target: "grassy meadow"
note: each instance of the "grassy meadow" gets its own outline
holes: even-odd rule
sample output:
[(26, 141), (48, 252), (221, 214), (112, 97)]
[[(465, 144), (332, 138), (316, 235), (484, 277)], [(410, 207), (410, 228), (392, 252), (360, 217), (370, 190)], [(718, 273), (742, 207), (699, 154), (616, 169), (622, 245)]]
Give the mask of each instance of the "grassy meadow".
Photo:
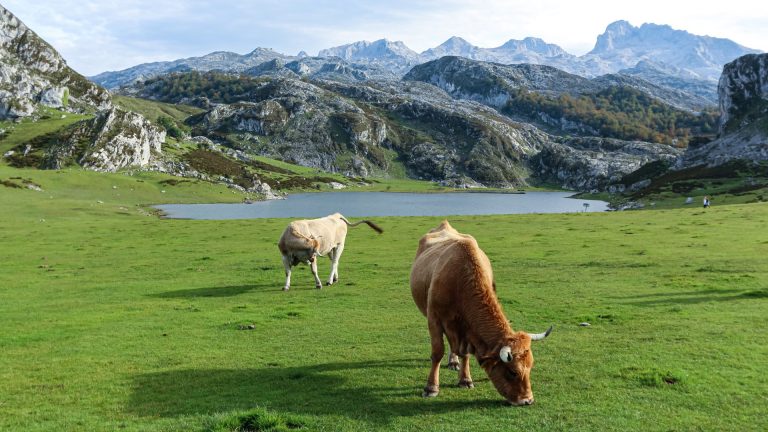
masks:
[[(299, 267), (294, 273), (291, 292), (281, 292), (284, 276), (276, 242), (288, 219), (204, 221), (158, 219), (145, 205), (150, 203), (240, 201), (242, 197), (218, 186), (191, 182), (169, 187), (160, 174), (112, 175), (85, 172), (21, 170), (0, 166), (0, 180), (20, 185), (38, 184), (42, 191), (0, 184), (0, 431), (129, 431), (384, 430), (413, 431), (520, 430), (533, 431), (660, 430), (766, 430), (768, 335), (768, 203), (635, 212), (449, 217), (456, 229), (474, 235), (493, 262), (500, 300), (514, 328), (539, 332), (554, 324), (552, 336), (534, 346), (536, 364), (532, 376), (536, 404), (526, 408), (507, 407), (473, 359), (475, 390), (455, 388), (456, 373), (443, 369), (439, 398), (420, 398), (429, 368), (429, 339), (425, 321), (411, 300), (408, 277), (418, 238), (442, 220), (434, 217), (375, 217), (386, 233), (378, 235), (363, 225), (350, 231), (337, 285), (315, 291), (308, 267)], [(321, 278), (328, 277), (328, 260), (322, 259)]]

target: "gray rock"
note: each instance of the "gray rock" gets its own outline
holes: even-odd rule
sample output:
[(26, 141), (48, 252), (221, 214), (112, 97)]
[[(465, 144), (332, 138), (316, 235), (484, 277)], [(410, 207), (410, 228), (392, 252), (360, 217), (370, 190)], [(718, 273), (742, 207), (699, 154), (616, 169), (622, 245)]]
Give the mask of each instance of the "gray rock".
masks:
[(675, 168), (684, 168), (699, 165), (717, 166), (733, 160), (762, 161), (768, 160), (768, 90), (768, 54), (753, 54), (741, 57), (726, 65), (718, 85), (719, 102), (721, 114), (718, 139), (703, 145), (689, 147), (686, 152), (675, 164)]
[[(161, 153), (161, 146), (165, 139), (166, 131), (154, 125), (139, 114), (114, 108), (101, 113), (92, 120), (81, 123), (49, 151), (50, 155), (48, 165), (52, 168), (60, 168), (73, 159), (84, 168), (96, 171), (114, 172), (127, 167), (145, 167)], [(83, 146), (83, 141), (88, 144)]]

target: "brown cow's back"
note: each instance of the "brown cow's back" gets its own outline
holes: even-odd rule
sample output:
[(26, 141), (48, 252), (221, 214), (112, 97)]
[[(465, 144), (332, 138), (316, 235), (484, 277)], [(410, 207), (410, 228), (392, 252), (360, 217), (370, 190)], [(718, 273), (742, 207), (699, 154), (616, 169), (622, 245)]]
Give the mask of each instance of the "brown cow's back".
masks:
[[(421, 312), (428, 317), (428, 311), (440, 315), (443, 309), (461, 313), (464, 305), (456, 304), (458, 299), (463, 298), (461, 291), (468, 290), (479, 290), (474, 295), (485, 296), (492, 293), (483, 293), (493, 286), (493, 275), (490, 262), (473, 237), (469, 235), (459, 233), (445, 220), (439, 227), (431, 231), (420, 239), (418, 251), (412, 269), (410, 282), (414, 300)], [(467, 286), (467, 281), (471, 281), (472, 286)]]

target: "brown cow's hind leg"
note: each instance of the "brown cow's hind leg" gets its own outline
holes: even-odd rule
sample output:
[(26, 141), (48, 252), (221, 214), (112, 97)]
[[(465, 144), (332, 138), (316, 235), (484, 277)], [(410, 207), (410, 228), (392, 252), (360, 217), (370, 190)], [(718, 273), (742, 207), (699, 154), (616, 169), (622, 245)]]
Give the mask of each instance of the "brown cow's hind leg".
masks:
[(459, 379), (458, 386), (462, 388), (474, 388), (473, 381), (470, 372), (470, 355), (466, 353), (461, 359), (461, 365), (459, 373)]
[(453, 352), (451, 352), (449, 356), (449, 360), (447, 365), (448, 369), (452, 370), (459, 371), (459, 357)]
[(422, 395), (424, 397), (436, 397), (439, 393), (439, 374), (440, 364), (443, 357), (445, 349), (444, 345), (442, 328), (436, 323), (429, 319), (429, 331), (431, 339), (431, 369), (428, 378), (427, 384)]

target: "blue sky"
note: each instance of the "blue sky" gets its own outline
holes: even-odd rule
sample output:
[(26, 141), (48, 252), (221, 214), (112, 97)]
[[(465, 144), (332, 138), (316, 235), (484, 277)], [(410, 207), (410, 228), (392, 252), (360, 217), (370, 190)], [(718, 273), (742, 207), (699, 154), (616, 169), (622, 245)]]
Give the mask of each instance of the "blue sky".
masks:
[(768, 51), (768, 9), (751, 0), (708, 1), (638, 0), (634, 2), (593, 0), (485, 0), (481, 1), (437, 0), (338, 1), (322, 0), (228, 0), (213, 1), (192, 0), (0, 0), (1, 4), (57, 49), (74, 69), (88, 76), (111, 70), (121, 70), (141, 63), (171, 60), (202, 55), (215, 51), (229, 51), (244, 54), (260, 46), (295, 56), (301, 49), (314, 56), (321, 49), (361, 40), (371, 41), (383, 38), (402, 41), (417, 52), (436, 46), (455, 34), (480, 47), (496, 47), (509, 40), (533, 36), (561, 46), (572, 54), (581, 55), (593, 48), (596, 37), (613, 21), (624, 19), (637, 26), (647, 22), (664, 24), (699, 35), (728, 38), (748, 47)]

